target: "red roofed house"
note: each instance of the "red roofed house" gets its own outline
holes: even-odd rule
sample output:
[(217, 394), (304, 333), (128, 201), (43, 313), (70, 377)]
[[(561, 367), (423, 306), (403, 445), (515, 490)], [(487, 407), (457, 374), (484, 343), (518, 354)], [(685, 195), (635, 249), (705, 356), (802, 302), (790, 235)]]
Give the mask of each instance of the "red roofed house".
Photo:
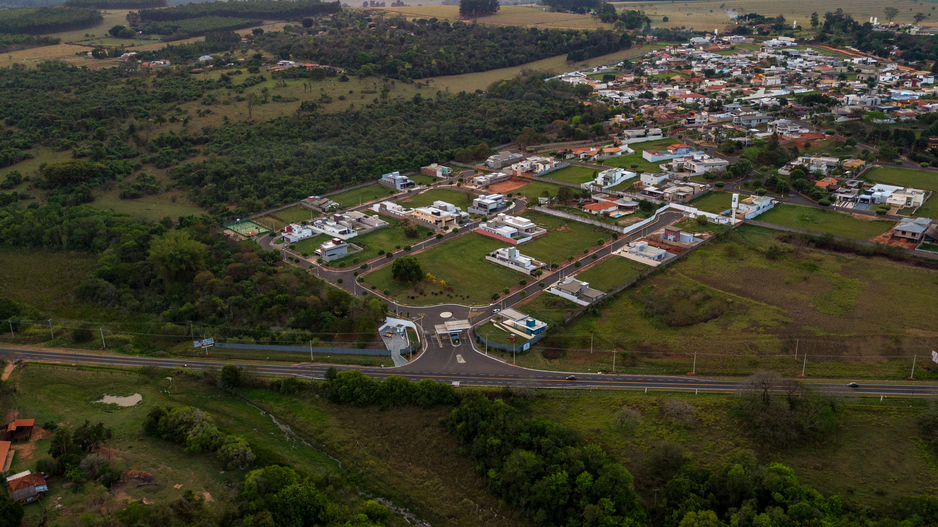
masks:
[(12, 498), (17, 501), (24, 504), (32, 502), (45, 495), (48, 491), (48, 486), (46, 480), (41, 474), (35, 473), (30, 473), (23, 475), (18, 475), (7, 479), (7, 484)]
[(840, 188), (838, 182), (835, 178), (829, 177), (824, 177), (824, 178), (816, 182), (815, 186), (819, 188), (824, 188), (831, 192)]
[(582, 209), (592, 214), (597, 215), (606, 214), (618, 210), (618, 206), (616, 203), (605, 201), (601, 201), (603, 202), (591, 203), (583, 206)]
[(18, 419), (4, 426), (0, 433), (0, 440), (15, 442), (26, 441), (30, 439), (34, 425), (34, 419)]

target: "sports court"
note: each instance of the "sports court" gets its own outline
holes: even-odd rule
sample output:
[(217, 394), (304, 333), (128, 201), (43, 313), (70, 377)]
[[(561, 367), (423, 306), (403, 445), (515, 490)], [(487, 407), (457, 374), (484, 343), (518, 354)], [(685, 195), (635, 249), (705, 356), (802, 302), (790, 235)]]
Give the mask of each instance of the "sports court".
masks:
[(247, 237), (251, 237), (270, 232), (271, 229), (253, 221), (247, 220), (226, 225), (225, 228), (237, 234)]

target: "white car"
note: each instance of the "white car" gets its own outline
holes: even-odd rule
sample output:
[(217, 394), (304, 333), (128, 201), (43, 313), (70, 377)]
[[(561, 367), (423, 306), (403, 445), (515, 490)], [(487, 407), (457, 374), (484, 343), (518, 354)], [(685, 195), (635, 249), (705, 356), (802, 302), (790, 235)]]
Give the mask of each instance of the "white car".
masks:
[(500, 311), (500, 309), (496, 308), (494, 309), (493, 309), (492, 313), (495, 314), (499, 313)]

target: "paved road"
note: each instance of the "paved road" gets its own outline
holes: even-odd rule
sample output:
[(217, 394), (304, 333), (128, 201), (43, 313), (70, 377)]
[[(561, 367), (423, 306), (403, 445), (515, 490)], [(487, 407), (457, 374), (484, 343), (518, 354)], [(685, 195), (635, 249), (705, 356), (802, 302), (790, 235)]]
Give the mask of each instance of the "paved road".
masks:
[[(691, 390), (731, 392), (741, 388), (740, 382), (716, 380), (696, 377), (632, 375), (605, 375), (576, 373), (576, 381), (564, 380), (568, 373), (539, 371), (505, 365), (473, 350), (464, 342), (459, 346), (451, 348), (452, 354), (462, 354), (467, 364), (460, 364), (466, 371), (441, 372), (422, 369), (418, 361), (404, 368), (373, 368), (337, 366), (339, 370), (356, 369), (374, 378), (398, 376), (415, 381), (426, 379), (451, 383), (458, 382), (460, 386), (512, 386), (538, 388), (625, 388), (667, 390)], [(57, 363), (65, 365), (92, 364), (131, 367), (151, 366), (197, 370), (223, 367), (224, 362), (152, 358), (22, 349), (0, 348), (0, 356), (19, 359)], [(876, 384), (862, 385), (858, 388), (847, 388), (846, 383), (813, 385), (837, 392), (862, 394), (867, 396), (886, 395), (890, 396), (935, 395), (936, 387), (932, 385), (892, 384)], [(290, 366), (256, 365), (258, 371), (265, 374), (289, 376), (321, 380), (328, 365), (303, 363)], [(475, 371), (478, 365), (488, 362), (502, 364), (504, 372)]]

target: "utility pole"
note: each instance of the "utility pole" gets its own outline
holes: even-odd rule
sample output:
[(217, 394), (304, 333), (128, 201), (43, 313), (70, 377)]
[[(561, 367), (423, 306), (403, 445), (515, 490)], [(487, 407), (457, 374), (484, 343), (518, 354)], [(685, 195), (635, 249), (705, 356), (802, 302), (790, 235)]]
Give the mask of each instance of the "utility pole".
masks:
[(11, 337), (15, 338), (15, 335), (13, 330), (12, 321), (8, 319), (8, 321), (10, 328), (11, 333)]
[(805, 376), (806, 366), (807, 353), (804, 357), (803, 370), (801, 376), (802, 377), (804, 377)]
[(613, 373), (617, 370), (615, 369), (616, 357), (616, 349), (614, 349), (613, 352), (614, 357), (613, 368)]
[(696, 371), (696, 361), (697, 353), (695, 350), (694, 356), (693, 367), (692, 371), (692, 375), (695, 375)]
[(52, 319), (49, 319), (48, 321), (50, 325), (50, 332), (52, 336), (52, 340), (55, 340), (53, 327), (52, 324)]
[(592, 331), (591, 332), (591, 340), (590, 351), (591, 355), (593, 351), (593, 339), (594, 335)]
[(912, 369), (909, 379), (912, 380), (914, 380), (914, 370), (917, 357), (917, 355), (914, 355)]
[(516, 345), (517, 344), (513, 343), (513, 365), (516, 365)]
[(103, 327), (99, 328), (101, 336), (102, 344), (102, 348), (105, 349), (106, 349), (106, 344), (103, 331)]
[(310, 351), (311, 362), (315, 361), (314, 360), (313, 355), (312, 345), (312, 341), (310, 339), (309, 343), (309, 347)]
[(798, 350), (800, 339), (796, 339), (796, 348), (795, 357), (797, 360)]

